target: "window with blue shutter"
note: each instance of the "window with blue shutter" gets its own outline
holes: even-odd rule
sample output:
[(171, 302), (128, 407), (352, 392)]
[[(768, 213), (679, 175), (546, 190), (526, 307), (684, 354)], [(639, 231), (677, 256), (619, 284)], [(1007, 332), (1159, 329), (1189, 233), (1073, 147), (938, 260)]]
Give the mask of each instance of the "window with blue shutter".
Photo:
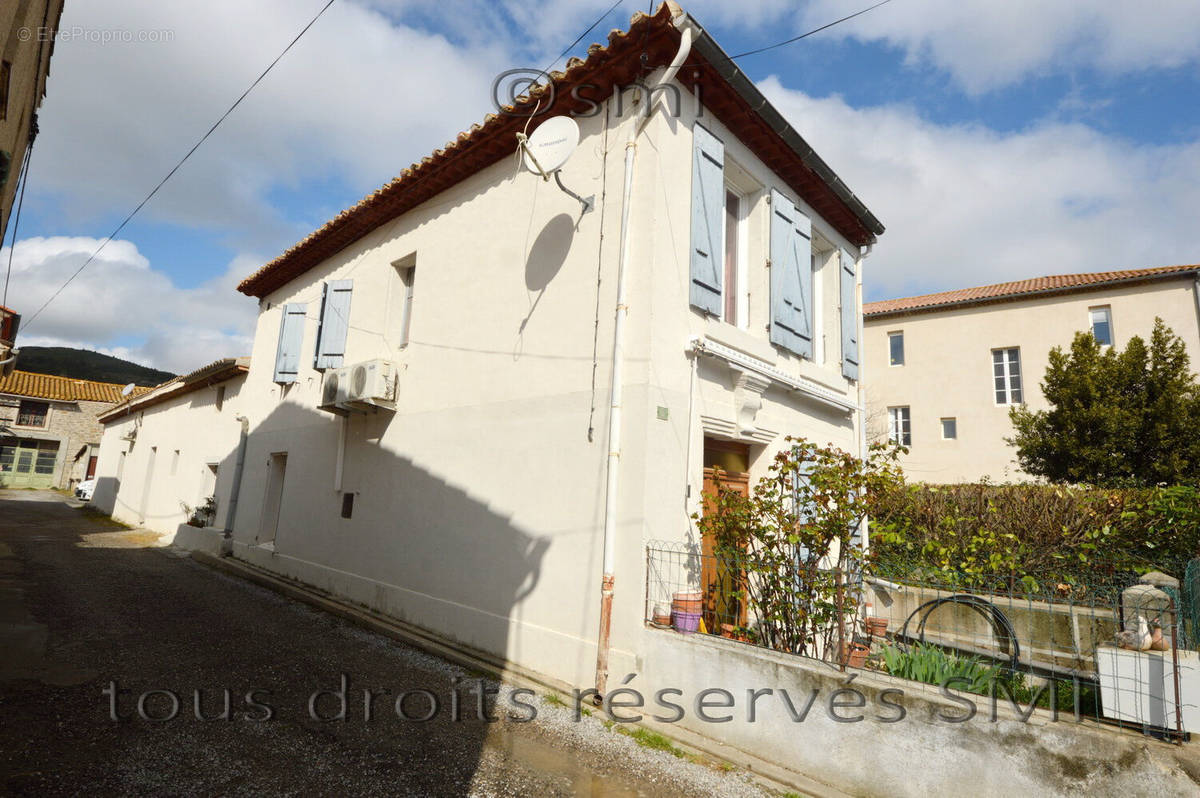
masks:
[(274, 377), (275, 383), (294, 383), (298, 375), (306, 309), (305, 304), (285, 304), (283, 309), (278, 340)]
[(700, 125), (693, 125), (693, 159), (690, 279), (689, 301), (692, 305), (708, 313), (719, 316), (722, 307), (723, 250), (722, 245), (725, 188), (724, 177), (724, 147), (722, 142)]
[(771, 273), (771, 310), (770, 341), (797, 354), (811, 359), (813, 355), (813, 311), (811, 257), (811, 223), (808, 217), (801, 213), (789, 199), (774, 189), (771, 195), (770, 251)]
[(338, 368), (343, 365), (347, 336), (353, 280), (335, 280), (324, 283), (324, 288), (320, 324), (315, 351), (314, 369)]
[(856, 268), (854, 258), (845, 250), (841, 250), (839, 254), (840, 259), (841, 291), (841, 328), (843, 375), (850, 379), (857, 380), (859, 371), (858, 319), (856, 289)]

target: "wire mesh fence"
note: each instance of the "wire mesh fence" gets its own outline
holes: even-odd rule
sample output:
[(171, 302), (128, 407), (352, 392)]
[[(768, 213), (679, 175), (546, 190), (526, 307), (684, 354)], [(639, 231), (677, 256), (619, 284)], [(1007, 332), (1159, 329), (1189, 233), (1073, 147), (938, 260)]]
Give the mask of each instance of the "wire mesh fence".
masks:
[[(1026, 714), (1030, 708), (1125, 727), (1172, 741), (1185, 738), (1189, 729), (1200, 730), (1200, 655), (1197, 651), (1200, 560), (1193, 561), (1180, 581), (1159, 574), (1142, 583), (1132, 574), (1093, 575), (1087, 580), (1035, 576), (955, 573), (912, 565), (867, 566), (862, 573), (845, 574), (797, 563), (790, 573), (763, 573), (753, 558), (713, 552), (700, 545), (654, 542), (648, 546), (645, 618), (649, 625), (682, 634), (702, 633), (853, 668), (866, 668), (1011, 705)], [(763, 598), (767, 591), (786, 593)]]

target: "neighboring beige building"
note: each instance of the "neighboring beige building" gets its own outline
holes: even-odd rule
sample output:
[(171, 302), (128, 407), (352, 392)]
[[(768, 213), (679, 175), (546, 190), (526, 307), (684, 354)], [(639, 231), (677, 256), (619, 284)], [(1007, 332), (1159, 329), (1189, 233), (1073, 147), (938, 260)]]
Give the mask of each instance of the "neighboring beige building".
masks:
[[(864, 441), (859, 384), (861, 258), (884, 228), (695, 21), (668, 2), (555, 76), (556, 91), (523, 102), (521, 112), (540, 104), (544, 116), (493, 114), (244, 280), (239, 289), (260, 303), (250, 369), (231, 400), (248, 424), (243, 476), (231, 410), (214, 412), (207, 388), (144, 409), (133, 447), (123, 410), (107, 416), (98, 483), (147, 485), (145, 523), (204, 492), (163, 474), (176, 450), (187, 481), (202, 463), (216, 462), (218, 508), (208, 541), (246, 561), (398, 617), (455, 646), (560, 685), (593, 685), (601, 643), (601, 588), (612, 586), (611, 682), (635, 671), (665, 683), (680, 674), (678, 657), (652, 657), (646, 624), (647, 544), (656, 539), (701, 550), (692, 514), (701, 511), (706, 468), (719, 463), (756, 480), (792, 434), (858, 452)], [(514, 167), (519, 133), (571, 113), (580, 127), (580, 143), (561, 170), (562, 184), (596, 203), (589, 212), (551, 181)], [(665, 79), (664, 91), (622, 94), (623, 112), (611, 97), (638, 77), (649, 87)], [(671, 62), (689, 65), (672, 79)], [(655, 110), (641, 124), (648, 96)]]
[(46, 81), (63, 4), (62, 0), (5, 0), (0, 6), (0, 238), (5, 233), (13, 207), (20, 173), (30, 141), (31, 123), (44, 96)]
[(121, 385), (18, 371), (0, 379), (0, 488), (70, 488), (76, 483), (93, 475), (102, 431), (98, 416), (123, 398)]
[(998, 482), (1030, 479), (1017, 466), (1015, 448), (1003, 442), (1013, 431), (1007, 412), (1014, 403), (1023, 402), (1035, 410), (1048, 407), (1039, 389), (1052, 347), (1068, 348), (1078, 331), (1092, 330), (1102, 342), (1122, 348), (1135, 334), (1147, 340), (1158, 316), (1186, 343), (1194, 370), (1200, 370), (1200, 266), (1190, 265), (1055, 276), (871, 303), (864, 306), (865, 359), (870, 377), (867, 383), (868, 429), (874, 439), (894, 438), (911, 449), (902, 461), (909, 480), (939, 483), (973, 482), (985, 477)]
[(237, 447), (241, 430), (238, 395), (249, 367), (249, 358), (219, 360), (110, 407), (98, 416), (104, 430), (99, 453), (107, 468), (98, 479), (91, 503), (120, 521), (171, 534), (209, 504), (215, 511), (226, 506), (233, 480), (227, 479), (218, 484), (221, 462)]

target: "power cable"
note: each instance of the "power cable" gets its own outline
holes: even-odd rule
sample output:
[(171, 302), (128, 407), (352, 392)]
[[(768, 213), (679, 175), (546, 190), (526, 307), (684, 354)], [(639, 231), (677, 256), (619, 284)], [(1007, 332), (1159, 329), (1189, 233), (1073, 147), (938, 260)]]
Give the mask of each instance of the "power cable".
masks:
[(228, 109), (219, 118), (154, 188), (101, 243), (87, 259), (24, 324), (26, 331), (32, 322), (99, 254), (158, 192), (165, 184), (241, 103), (333, 4), (337, 0), (329, 0)]

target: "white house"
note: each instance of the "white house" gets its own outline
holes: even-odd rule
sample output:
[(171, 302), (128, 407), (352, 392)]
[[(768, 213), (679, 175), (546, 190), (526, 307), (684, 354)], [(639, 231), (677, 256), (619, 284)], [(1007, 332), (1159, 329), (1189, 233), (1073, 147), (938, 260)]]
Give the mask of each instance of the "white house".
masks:
[[(165, 460), (197, 447), (180, 441), (214, 425), (193, 463), (217, 463), (215, 530), (230, 529), (233, 556), (334, 592), (547, 679), (582, 687), (635, 669), (643, 651), (646, 544), (653, 540), (699, 543), (691, 515), (700, 510), (705, 468), (716, 464), (756, 479), (791, 434), (858, 452), (863, 443), (859, 355), (862, 258), (884, 228), (693, 19), (668, 2), (554, 76), (553, 85), (473, 127), (247, 278), (238, 288), (261, 303), (250, 368), (236, 389), (236, 409), (249, 425), (235, 517), (229, 516), (239, 438), (235, 421), (181, 395), (146, 411), (131, 454), (114, 410), (101, 457), (101, 478), (150, 486), (144, 506), (156, 508)], [(575, 118), (582, 136), (559, 175), (562, 185), (594, 202), (591, 211), (551, 181), (517, 167), (518, 135), (562, 114)], [(601, 626), (611, 596), (610, 635)], [(132, 470), (130, 456), (155, 459)]]
[(249, 358), (220, 360), (118, 403), (98, 416), (103, 429), (92, 505), (119, 520), (171, 535), (208, 505), (227, 510), (234, 479), (219, 479), (223, 461), (236, 452), (242, 432), (240, 391), (249, 367)]

